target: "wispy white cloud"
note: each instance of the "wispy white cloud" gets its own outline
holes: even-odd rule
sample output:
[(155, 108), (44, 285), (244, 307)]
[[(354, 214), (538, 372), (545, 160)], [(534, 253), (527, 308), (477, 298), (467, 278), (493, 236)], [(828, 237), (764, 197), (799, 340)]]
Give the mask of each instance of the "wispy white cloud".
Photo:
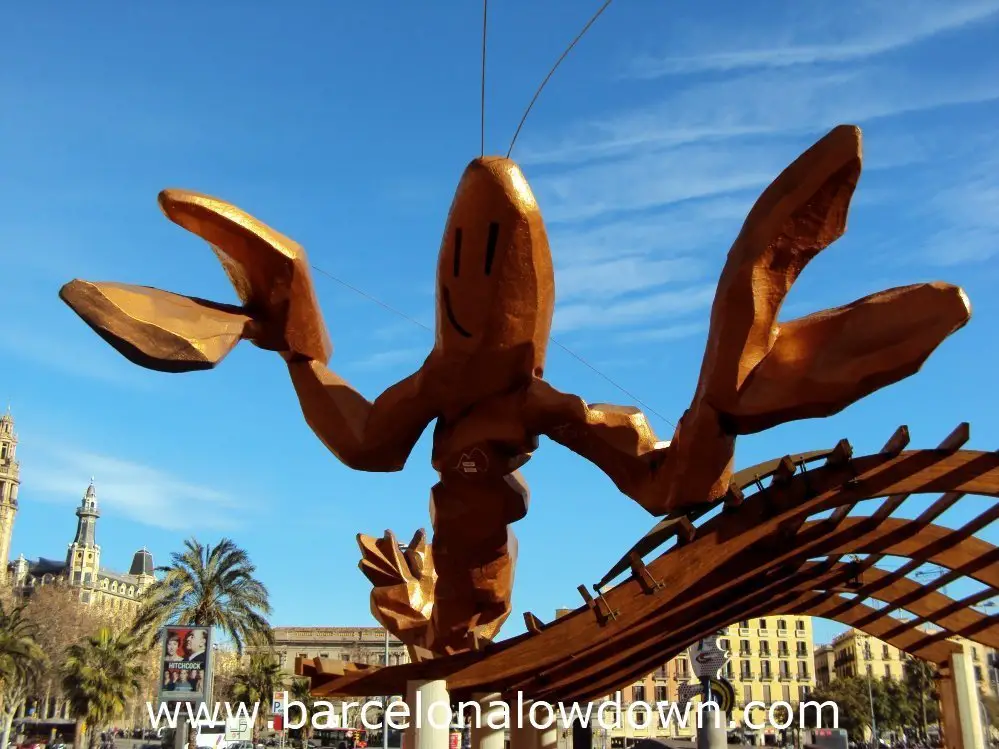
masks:
[(607, 328), (640, 323), (661, 326), (663, 318), (679, 317), (707, 308), (713, 300), (716, 285), (710, 284), (679, 290), (664, 291), (640, 297), (606, 303), (584, 302), (557, 307), (553, 327), (554, 331), (563, 332), (582, 328), (591, 329)]
[(639, 256), (632, 256), (586, 264), (572, 265), (557, 270), (557, 290), (560, 298), (585, 297), (590, 299), (611, 298), (624, 294), (644, 291), (664, 284), (686, 282), (701, 278), (705, 272), (701, 262), (693, 258), (659, 259), (654, 260)]
[[(905, 69), (888, 66), (820, 73), (804, 70), (768, 70), (701, 84), (664, 89), (656, 104), (618, 111), (589, 119), (565, 129), (565, 135), (546, 141), (538, 139), (526, 147), (522, 159), (530, 165), (570, 165), (598, 159), (633, 157), (637, 151), (662, 150), (701, 144), (715, 149), (723, 142), (751, 138), (815, 138), (837, 123), (848, 122), (864, 125), (879, 119), (951, 106), (999, 100), (999, 66), (993, 62), (968, 70), (959, 83), (924, 60)], [(759, 152), (761, 143), (748, 144)]]
[(741, 148), (700, 145), (678, 150), (639, 154), (614, 161), (585, 165), (536, 180), (536, 191), (543, 197), (547, 219), (550, 223), (573, 222), (602, 218), (606, 220), (617, 214), (641, 212), (702, 198), (718, 197), (751, 189), (756, 190), (770, 182), (789, 161), (786, 155), (766, 144)]
[(726, 47), (728, 51), (711, 51), (696, 55), (638, 59), (627, 72), (632, 77), (645, 79), (708, 72), (729, 72), (753, 68), (780, 68), (803, 65), (856, 62), (912, 46), (942, 34), (962, 29), (972, 24), (989, 20), (999, 14), (999, 2), (993, 0), (970, 2), (880, 2), (855, 4), (853, 12), (840, 6), (813, 6), (811, 28), (821, 24), (825, 34), (840, 39), (835, 43), (775, 43), (771, 37), (766, 45), (734, 50), (732, 40), (715, 28), (700, 41), (714, 47)]
[(938, 193), (932, 203), (931, 208), (947, 227), (933, 235), (927, 240), (923, 255), (926, 262), (940, 266), (948, 266), (989, 260), (999, 255), (999, 214), (995, 211), (999, 202), (999, 181), (993, 172), (950, 187)]
[(153, 467), (105, 455), (79, 450), (63, 445), (34, 444), (33, 449), (33, 462), (30, 480), (32, 491), (47, 501), (78, 505), (90, 478), (94, 476), (99, 504), (105, 511), (123, 515), (136, 522), (169, 530), (192, 531), (237, 527), (247, 508), (245, 498), (238, 499), (222, 491), (187, 481), (172, 473)]
[[(414, 368), (420, 365), (429, 353), (429, 340), (427, 346), (396, 349), (377, 352), (365, 358), (350, 363), (351, 368), (357, 370), (373, 370), (399, 366), (405, 364), (412, 364)], [(416, 331), (421, 337), (425, 337), (423, 331)]]
[(627, 343), (654, 342), (679, 340), (700, 335), (707, 332), (708, 326), (708, 320), (706, 315), (702, 321), (675, 324), (664, 326), (652, 327), (646, 330), (634, 331), (624, 333), (617, 338), (618, 342)]
[[(141, 389), (155, 388), (154, 379), (118, 354), (81, 324), (82, 329), (76, 338), (53, 331), (51, 326), (39, 319), (29, 327), (21, 325), (0, 327), (0, 348), (6, 351), (11, 357), (61, 372), (74, 378), (84, 378), (103, 382), (113, 385)], [(95, 342), (86, 342), (88, 334)], [(106, 351), (97, 351), (102, 346)]]

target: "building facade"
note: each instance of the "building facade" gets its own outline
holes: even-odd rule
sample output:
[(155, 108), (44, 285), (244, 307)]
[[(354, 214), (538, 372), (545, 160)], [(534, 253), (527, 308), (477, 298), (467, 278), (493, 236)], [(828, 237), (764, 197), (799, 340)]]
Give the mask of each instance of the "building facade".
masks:
[[(274, 627), (274, 644), (265, 652), (275, 652), (284, 673), (294, 674), (296, 658), (320, 658), (378, 665), (383, 665), (385, 661), (386, 633), (382, 627)], [(389, 665), (397, 665), (409, 662), (408, 652), (404, 644), (390, 634), (388, 638)], [(265, 650), (261, 648), (247, 648), (247, 655)]]
[[(734, 731), (756, 742), (766, 741), (767, 729), (756, 730), (742, 723), (744, 708), (752, 702), (762, 703), (765, 707), (754, 706), (750, 713), (750, 720), (757, 725), (766, 723), (766, 711), (774, 702), (785, 702), (793, 706), (806, 699), (816, 685), (813, 661), (813, 630), (811, 617), (786, 615), (745, 620), (721, 630), (719, 635), (720, 645), (729, 652), (729, 660), (721, 675), (734, 686), (736, 707), (733, 718), (739, 726)], [(681, 654), (622, 692), (620, 701), (624, 712), (632, 702), (654, 703), (677, 702), (683, 686), (697, 682), (686, 654)], [(675, 724), (664, 726), (658, 718), (644, 728), (634, 726), (622, 715), (620, 727), (608, 731), (607, 747), (624, 747), (642, 738), (688, 738), (694, 735), (692, 710), (690, 724), (684, 729)]]
[(822, 645), (816, 647), (814, 651), (814, 667), (816, 683), (817, 686), (826, 686), (836, 677), (835, 664), (835, 650), (832, 645)]
[(17, 443), (13, 419), (8, 411), (0, 420), (0, 555), (0, 574), (4, 574), (5, 582), (23, 596), (30, 596), (38, 586), (56, 583), (65, 584), (78, 590), (81, 602), (104, 607), (112, 611), (135, 612), (146, 588), (155, 581), (152, 554), (144, 548), (134, 554), (127, 574), (101, 567), (101, 548), (97, 542), (97, 521), (100, 516), (96, 489), (92, 479), (76, 511), (76, 532), (63, 560), (40, 557), (30, 561), (22, 554), (12, 563), (9, 559), (14, 521), (18, 507), (19, 465), (15, 458)]
[[(850, 629), (836, 637), (829, 647), (833, 653), (833, 669), (830, 678), (844, 678), (870, 675), (878, 678), (905, 679), (905, 663), (911, 656), (886, 643), (855, 629)], [(995, 651), (965, 638), (953, 637), (951, 641), (962, 645), (973, 668), (977, 688), (980, 693), (999, 696), (999, 687), (994, 669), (990, 667), (989, 658)], [(816, 653), (816, 668), (818, 663), (820, 648)]]

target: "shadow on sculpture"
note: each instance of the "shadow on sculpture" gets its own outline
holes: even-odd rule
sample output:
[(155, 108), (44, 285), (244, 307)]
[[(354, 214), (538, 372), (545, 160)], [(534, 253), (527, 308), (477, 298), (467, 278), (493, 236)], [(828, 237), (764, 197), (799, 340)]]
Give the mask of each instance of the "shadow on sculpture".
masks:
[(371, 607), (378, 620), (413, 650), (441, 655), (474, 650), (495, 637), (510, 613), (516, 552), (512, 525), (528, 512), (528, 490), (519, 473), (544, 434), (598, 466), (620, 490), (654, 515), (680, 519), (721, 499), (731, 491), (735, 438), (799, 419), (830, 416), (876, 390), (914, 374), (942, 341), (969, 320), (971, 306), (961, 288), (937, 282), (890, 289), (842, 306), (783, 323), (777, 320), (784, 298), (808, 262), (843, 234), (850, 202), (861, 171), (860, 129), (845, 125), (832, 130), (787, 168), (757, 199), (730, 251), (715, 294), (705, 354), (695, 394), (670, 441), (660, 441), (641, 412), (631, 407), (593, 404), (555, 389), (543, 379), (554, 304), (554, 274), (546, 232), (537, 203), (519, 167), (510, 159), (488, 157), (472, 160), (461, 178), (446, 224), (438, 261), (435, 344), (421, 368), (370, 402), (326, 366), (332, 351), (302, 248), (235, 207), (213, 198), (171, 189), (160, 194), (160, 204), (168, 218), (208, 241), (220, 258), (242, 304), (225, 305), (143, 287), (75, 280), (62, 288), (61, 297), (104, 339), (137, 365), (176, 373), (215, 367), (241, 339), (284, 357), (308, 425), (345, 466), (364, 471), (401, 471), (420, 434), (435, 420), (432, 462), (441, 479), (431, 490), (432, 544), (419, 533), (404, 554), (390, 533), (380, 540), (360, 535), (361, 568), (373, 584)]

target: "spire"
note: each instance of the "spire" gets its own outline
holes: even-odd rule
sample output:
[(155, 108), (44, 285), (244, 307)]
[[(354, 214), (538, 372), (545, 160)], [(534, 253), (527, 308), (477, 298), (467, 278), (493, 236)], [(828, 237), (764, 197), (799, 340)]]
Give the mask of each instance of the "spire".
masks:
[(96, 531), (96, 520), (99, 516), (97, 497), (93, 478), (86, 491), (80, 505), (76, 510), (76, 514), (79, 518), (77, 531), (74, 543), (79, 545), (88, 546), (96, 545), (95, 535)]

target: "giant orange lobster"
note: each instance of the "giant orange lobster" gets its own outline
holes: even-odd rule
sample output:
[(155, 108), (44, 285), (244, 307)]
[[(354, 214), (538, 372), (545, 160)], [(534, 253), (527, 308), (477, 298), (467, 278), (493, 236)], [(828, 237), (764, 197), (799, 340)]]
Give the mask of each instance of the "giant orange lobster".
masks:
[(660, 441), (637, 408), (595, 404), (558, 391), (543, 379), (555, 297), (552, 260), (541, 212), (520, 167), (506, 157), (474, 159), (462, 175), (446, 224), (438, 260), (435, 344), (420, 369), (370, 402), (327, 367), (332, 352), (302, 247), (228, 203), (194, 193), (167, 189), (158, 199), (168, 218), (208, 241), (218, 254), (243, 304), (225, 305), (144, 287), (76, 280), (63, 287), (61, 297), (104, 339), (135, 363), (156, 370), (180, 372), (214, 367), (243, 339), (284, 357), (308, 425), (344, 465), (363, 471), (400, 471), (425, 427), (434, 420), (432, 463), (441, 478), (431, 491), (432, 544), (419, 532), (404, 552), (389, 532), (381, 540), (359, 535), (363, 569), (373, 584), (372, 609), (376, 617), (407, 644), (441, 654), (469, 649), (477, 638), (493, 639), (510, 612), (516, 550), (511, 524), (526, 516), (528, 491), (519, 473), (544, 434), (594, 463), (626, 494), (655, 516), (681, 513), (718, 499), (728, 490), (736, 438), (794, 420), (831, 415), (876, 390), (915, 373), (936, 347), (970, 318), (969, 301), (959, 287), (936, 282), (891, 289), (840, 307), (779, 324), (781, 302), (808, 262), (845, 232), (847, 210), (861, 171), (860, 129), (843, 125), (834, 129), (790, 165), (758, 198), (731, 249), (719, 281), (698, 386), (670, 442)]

